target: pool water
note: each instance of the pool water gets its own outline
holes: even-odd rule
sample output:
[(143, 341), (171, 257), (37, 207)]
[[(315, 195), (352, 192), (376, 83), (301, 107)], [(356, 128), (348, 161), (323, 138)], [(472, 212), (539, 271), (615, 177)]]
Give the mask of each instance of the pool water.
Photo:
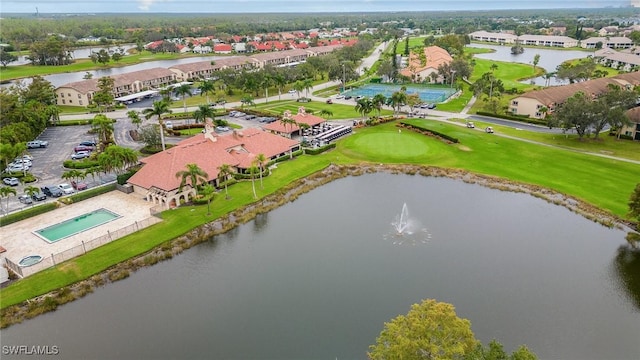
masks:
[(53, 243), (63, 239), (109, 222), (121, 217), (122, 216), (103, 208), (96, 210), (76, 217), (48, 227), (35, 231), (34, 233), (49, 243)]
[(396, 85), (374, 84), (367, 84), (358, 88), (344, 92), (344, 95), (373, 97), (377, 94), (381, 94), (388, 98), (394, 93), (400, 91), (401, 87), (404, 86), (408, 95), (417, 94), (423, 102), (443, 102), (457, 91), (455, 90), (457, 89), (440, 87), (430, 87), (411, 85)]

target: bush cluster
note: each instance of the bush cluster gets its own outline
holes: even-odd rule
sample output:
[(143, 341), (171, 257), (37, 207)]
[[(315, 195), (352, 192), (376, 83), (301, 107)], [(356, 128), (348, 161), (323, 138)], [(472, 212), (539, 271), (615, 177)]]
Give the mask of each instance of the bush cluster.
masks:
[(95, 167), (99, 166), (98, 162), (99, 161), (86, 158), (85, 159), (79, 160), (73, 161), (75, 160), (65, 160), (63, 163), (63, 167), (69, 169), (86, 169)]
[(317, 155), (334, 148), (336, 147), (336, 143), (331, 143), (329, 144), (318, 148), (310, 149), (311, 148), (305, 149), (305, 154), (312, 155)]
[(12, 213), (0, 218), (0, 227), (4, 226), (35, 216), (51, 211), (57, 208), (57, 202), (51, 202), (31, 207), (26, 209), (18, 212)]
[(459, 139), (440, 132), (417, 125), (409, 124), (401, 121), (400, 126), (416, 131), (423, 133), (429, 134), (446, 140), (453, 143), (459, 143)]
[(73, 203), (77, 202), (93, 197), (112, 191), (116, 189), (116, 184), (109, 184), (107, 185), (88, 189), (67, 197), (65, 198), (69, 203)]

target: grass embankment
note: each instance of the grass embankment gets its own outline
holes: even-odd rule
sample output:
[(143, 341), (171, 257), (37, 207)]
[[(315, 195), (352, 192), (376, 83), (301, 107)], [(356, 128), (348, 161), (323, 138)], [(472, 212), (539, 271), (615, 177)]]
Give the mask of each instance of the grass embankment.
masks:
[[(485, 133), (481, 131), (432, 120), (413, 119), (407, 121), (419, 124), (460, 139), (461, 143), (456, 145), (448, 145), (436, 139), (406, 130), (399, 132), (394, 122), (370, 128), (357, 129), (355, 134), (340, 141), (336, 150), (316, 156), (303, 156), (292, 161), (280, 163), (272, 175), (264, 179), (264, 189), (260, 189), (259, 181), (255, 184), (260, 198), (270, 194), (292, 182), (322, 169), (332, 162), (339, 164), (351, 164), (363, 162), (427, 165), (468, 170), (550, 188), (585, 201), (621, 217), (626, 214), (628, 197), (638, 180), (640, 165), (622, 162), (548, 147)], [(207, 206), (188, 206), (163, 212), (163, 222), (96, 249), (87, 254), (21, 280), (0, 291), (3, 308), (82, 280), (184, 234), (193, 228), (206, 223), (235, 209), (253, 202), (251, 183), (247, 181), (229, 187), (230, 200), (225, 200), (224, 189), (211, 204), (211, 216), (206, 216)]]

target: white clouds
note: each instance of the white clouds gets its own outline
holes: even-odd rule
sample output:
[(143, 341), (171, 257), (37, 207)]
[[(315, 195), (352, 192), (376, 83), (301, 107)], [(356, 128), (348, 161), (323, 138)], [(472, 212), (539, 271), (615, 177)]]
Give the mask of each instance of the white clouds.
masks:
[(145, 11), (149, 11), (152, 4), (157, 3), (169, 1), (170, 0), (137, 0), (138, 4), (139, 2), (138, 9)]

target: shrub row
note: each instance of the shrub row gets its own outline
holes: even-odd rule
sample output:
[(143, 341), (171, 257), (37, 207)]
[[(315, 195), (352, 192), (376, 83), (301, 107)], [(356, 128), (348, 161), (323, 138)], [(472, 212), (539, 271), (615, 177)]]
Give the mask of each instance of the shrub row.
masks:
[(90, 198), (112, 191), (116, 189), (116, 183), (106, 185), (88, 189), (77, 193), (73, 195), (66, 197), (60, 200), (68, 204), (74, 203)]
[(0, 227), (8, 225), (31, 217), (51, 211), (58, 207), (58, 202), (50, 202), (35, 206), (22, 210), (18, 212), (12, 213), (0, 218)]
[(117, 175), (117, 183), (120, 185), (125, 185), (128, 180), (131, 177), (140, 169), (138, 168), (131, 168), (130, 170), (123, 174)]
[(459, 139), (437, 131), (424, 127), (403, 122), (401, 122), (400, 125), (409, 129), (429, 133), (454, 143), (459, 143)]
[(548, 126), (547, 121), (543, 119), (539, 119), (531, 118), (527, 116), (517, 116), (501, 114), (496, 114), (488, 112), (479, 111), (475, 114), (479, 115), (492, 117), (510, 120), (524, 122), (532, 124)]
[(99, 165), (98, 162), (99, 161), (87, 159), (86, 158), (78, 161), (70, 160), (65, 160), (63, 163), (63, 167), (69, 169), (86, 169), (96, 167)]
[(70, 126), (87, 125), (91, 124), (93, 120), (91, 119), (83, 119), (81, 120), (74, 120), (64, 121), (53, 123), (53, 125), (58, 126)]
[(322, 153), (328, 150), (332, 149), (336, 147), (336, 143), (330, 143), (330, 144), (317, 148), (311, 149), (309, 148), (305, 149), (305, 154), (312, 155), (317, 155)]

